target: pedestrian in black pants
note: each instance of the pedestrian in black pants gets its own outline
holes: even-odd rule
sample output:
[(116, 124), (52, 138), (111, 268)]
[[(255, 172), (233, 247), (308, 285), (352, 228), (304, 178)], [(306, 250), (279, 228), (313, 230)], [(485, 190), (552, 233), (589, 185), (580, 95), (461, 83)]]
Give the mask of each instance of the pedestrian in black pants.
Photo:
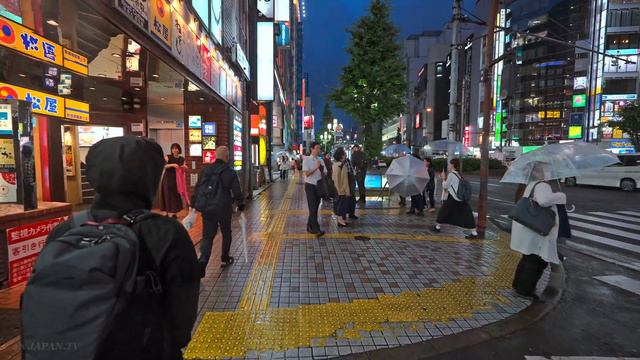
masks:
[(355, 220), (359, 219), (359, 217), (355, 215), (356, 205), (357, 202), (356, 197), (356, 175), (355, 170), (350, 160), (346, 157), (345, 162), (348, 168), (348, 176), (350, 193), (349, 202), (347, 209), (347, 214), (349, 218)]
[[(368, 167), (366, 158), (366, 154), (361, 150), (360, 146), (357, 144), (352, 147), (351, 164), (355, 171), (355, 176), (357, 184), (359, 195), (358, 202), (365, 203), (366, 201), (366, 195), (365, 182), (367, 167)], [(355, 191), (352, 195), (355, 196)]]
[(305, 190), (309, 211), (309, 215), (307, 225), (307, 231), (319, 237), (325, 234), (320, 228), (318, 221), (318, 211), (321, 200), (317, 187), (318, 182), (327, 171), (325, 168), (324, 163), (319, 157), (320, 151), (320, 144), (316, 142), (311, 142), (311, 155), (303, 158), (302, 167), (302, 171), (305, 177)]
[(425, 205), (428, 198), (429, 204), (429, 212), (435, 212), (435, 198), (434, 200), (435, 192), (435, 171), (434, 171), (431, 158), (426, 158), (424, 162), (428, 170), (429, 180), (425, 188), (424, 195)]
[(219, 210), (202, 213), (203, 225), (203, 235), (200, 246), (201, 254), (199, 259), (200, 267), (200, 276), (204, 277), (212, 250), (213, 242), (219, 226), (222, 234), (221, 268), (233, 264), (235, 259), (229, 255), (232, 240), (231, 223), (234, 201), (237, 205), (239, 211), (244, 211), (244, 196), (241, 189), (239, 179), (237, 174), (228, 164), (230, 156), (228, 148), (225, 146), (217, 147), (216, 154), (217, 160), (211, 165), (205, 167), (199, 177), (194, 197), (190, 203), (195, 204), (202, 186), (209, 186), (212, 180), (216, 177), (218, 178), (218, 191), (222, 191), (221, 196), (214, 196), (214, 200), (220, 202), (214, 207)]

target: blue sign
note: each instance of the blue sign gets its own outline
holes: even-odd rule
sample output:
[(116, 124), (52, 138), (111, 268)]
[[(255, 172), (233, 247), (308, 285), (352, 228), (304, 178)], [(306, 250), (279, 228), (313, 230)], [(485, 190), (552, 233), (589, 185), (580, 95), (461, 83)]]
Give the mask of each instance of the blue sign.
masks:
[(376, 189), (382, 188), (382, 175), (372, 175), (368, 174), (365, 178), (365, 188), (369, 189), (373, 189), (378, 188)]
[(584, 124), (584, 114), (582, 113), (573, 113), (571, 114), (570, 115), (570, 126), (583, 126)]
[(208, 136), (213, 136), (217, 135), (216, 123), (214, 122), (207, 122), (203, 124), (203, 135)]

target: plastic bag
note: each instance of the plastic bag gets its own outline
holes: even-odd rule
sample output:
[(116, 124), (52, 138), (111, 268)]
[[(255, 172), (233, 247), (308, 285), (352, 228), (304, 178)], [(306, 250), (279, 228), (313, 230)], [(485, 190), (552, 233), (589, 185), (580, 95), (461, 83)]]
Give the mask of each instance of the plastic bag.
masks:
[(190, 208), (189, 213), (182, 221), (183, 226), (188, 230), (189, 230), (194, 226), (196, 219), (196, 212), (195, 208)]

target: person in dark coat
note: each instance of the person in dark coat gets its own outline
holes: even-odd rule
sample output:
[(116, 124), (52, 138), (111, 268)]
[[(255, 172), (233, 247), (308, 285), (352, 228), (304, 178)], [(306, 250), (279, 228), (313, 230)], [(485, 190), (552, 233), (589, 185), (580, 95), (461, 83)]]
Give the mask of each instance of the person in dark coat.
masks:
[(425, 188), (424, 194), (425, 204), (428, 198), (429, 202), (429, 212), (435, 212), (435, 171), (433, 168), (432, 159), (427, 157), (424, 161), (427, 168), (429, 177), (429, 181)]
[(212, 164), (205, 167), (201, 172), (191, 204), (195, 204), (195, 196), (198, 192), (198, 188), (206, 184), (210, 178), (216, 174), (220, 176), (223, 195), (221, 207), (225, 210), (212, 212), (206, 212), (202, 214), (203, 224), (203, 231), (201, 245), (201, 255), (199, 259), (200, 267), (200, 276), (204, 277), (211, 253), (214, 239), (220, 226), (222, 237), (221, 267), (225, 267), (234, 263), (235, 259), (229, 255), (232, 240), (231, 223), (233, 211), (233, 203), (237, 205), (239, 211), (244, 211), (244, 198), (237, 173), (228, 164), (230, 157), (229, 149), (225, 146), (219, 146), (216, 151), (216, 161)]
[(178, 191), (176, 178), (177, 174), (177, 169), (181, 167), (186, 169), (185, 160), (181, 155), (182, 149), (180, 145), (176, 143), (171, 145), (171, 154), (165, 155), (165, 173), (162, 180), (161, 191), (161, 211), (165, 212), (166, 215), (177, 218), (176, 214), (183, 209), (182, 199)]
[[(366, 203), (366, 195), (365, 182), (367, 169), (368, 165), (367, 163), (366, 154), (361, 149), (359, 145), (355, 144), (352, 148), (351, 163), (355, 171), (356, 182), (358, 187), (359, 197), (358, 202), (362, 203)], [(352, 195), (355, 196), (355, 193)]]
[[(126, 360), (172, 360), (182, 359), (181, 349), (187, 346), (191, 338), (191, 332), (197, 316), (200, 283), (195, 249), (189, 235), (181, 224), (174, 219), (160, 216), (153, 216), (136, 224), (136, 232), (147, 251), (141, 251), (140, 271), (144, 271), (145, 265), (153, 261), (159, 273), (162, 293), (144, 303), (133, 302), (118, 315), (104, 341), (107, 345), (96, 359), (103, 360), (119, 359)], [(90, 210), (92, 220), (99, 222), (109, 219), (118, 219), (135, 210), (150, 210), (161, 178), (164, 162), (162, 149), (154, 140), (132, 136), (126, 136), (102, 140), (91, 147), (86, 158), (88, 182), (95, 188), (96, 196)], [(52, 231), (47, 240), (58, 238), (74, 227), (73, 219), (61, 224)]]
[[(411, 205), (410, 210), (406, 214), (415, 214), (419, 216), (423, 216), (424, 214), (425, 203), (424, 194), (424, 189), (420, 194), (412, 195), (411, 198)], [(417, 151), (412, 154), (412, 156), (418, 159), (422, 159)]]

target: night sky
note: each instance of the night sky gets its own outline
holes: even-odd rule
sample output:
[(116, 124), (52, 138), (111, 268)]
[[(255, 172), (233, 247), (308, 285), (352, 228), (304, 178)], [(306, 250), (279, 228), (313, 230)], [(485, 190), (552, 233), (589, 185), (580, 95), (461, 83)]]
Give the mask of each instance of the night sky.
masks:
[[(349, 59), (345, 49), (348, 43), (348, 35), (345, 30), (367, 11), (370, 0), (305, 0), (307, 16), (304, 20), (304, 71), (310, 74), (310, 90), (316, 122), (316, 130), (320, 124), (326, 95), (330, 92), (332, 87), (337, 86), (342, 67), (347, 64)], [(410, 34), (420, 33), (425, 30), (442, 29), (444, 25), (451, 17), (451, 0), (392, 0), (392, 18), (400, 30), (400, 40), (404, 40)], [(355, 125), (355, 121), (349, 118), (340, 110), (334, 108), (334, 115), (348, 128)]]

